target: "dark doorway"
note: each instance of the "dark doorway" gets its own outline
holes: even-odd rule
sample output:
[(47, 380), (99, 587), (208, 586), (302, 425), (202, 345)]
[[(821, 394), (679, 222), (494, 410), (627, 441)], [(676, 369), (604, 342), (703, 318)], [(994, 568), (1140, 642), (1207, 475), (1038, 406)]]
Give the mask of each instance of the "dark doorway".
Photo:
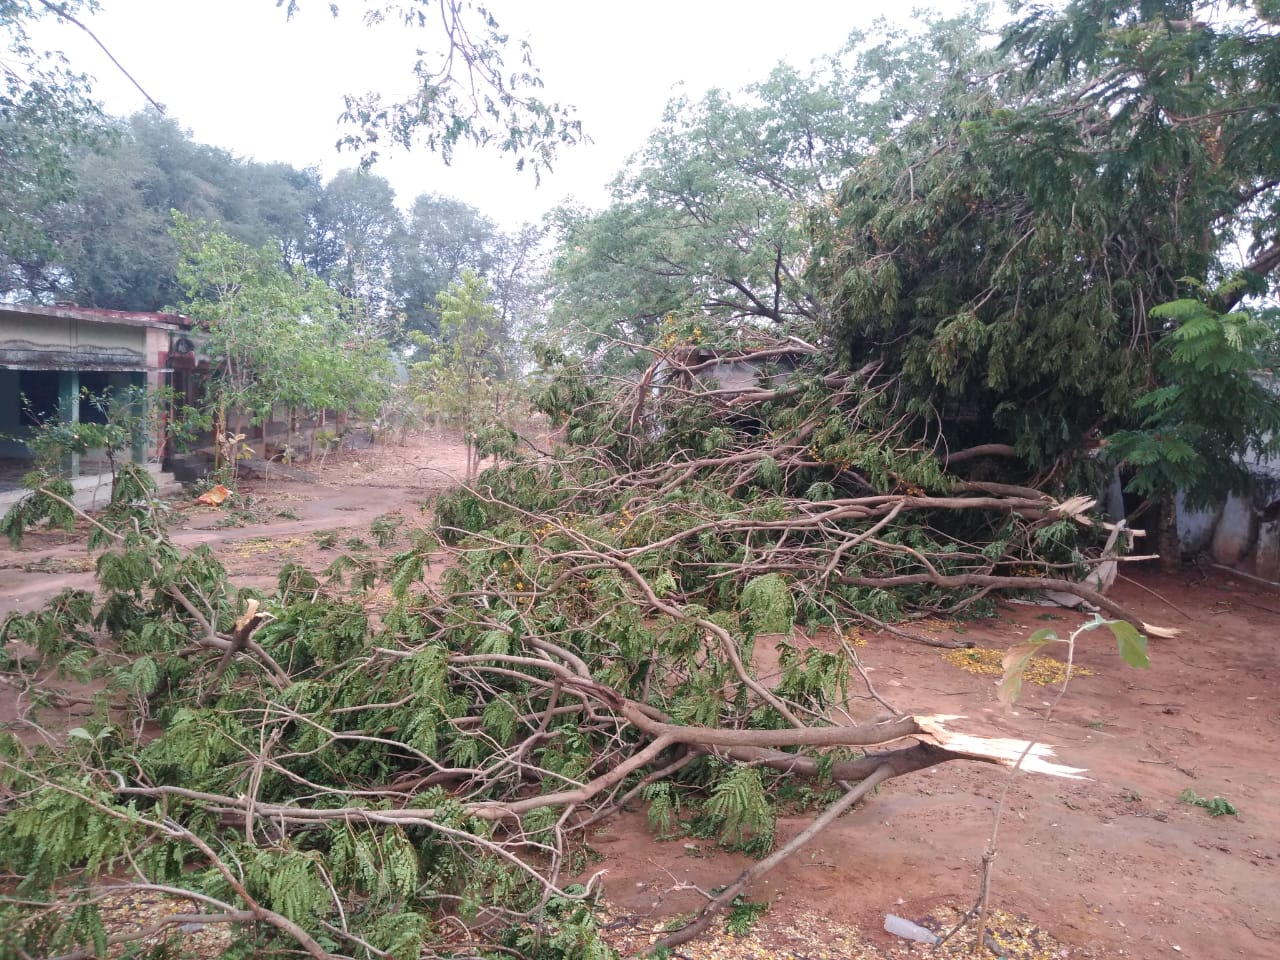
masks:
[(79, 421), (83, 423), (105, 424), (107, 420), (107, 412), (103, 407), (102, 398), (114, 385), (111, 373), (96, 371), (81, 371), (79, 375), (80, 394), (79, 401)]
[(55, 371), (34, 371), (24, 370), (19, 372), (19, 392), (22, 404), (21, 424), (25, 427), (34, 427), (45, 421), (58, 416), (59, 390), (59, 374)]

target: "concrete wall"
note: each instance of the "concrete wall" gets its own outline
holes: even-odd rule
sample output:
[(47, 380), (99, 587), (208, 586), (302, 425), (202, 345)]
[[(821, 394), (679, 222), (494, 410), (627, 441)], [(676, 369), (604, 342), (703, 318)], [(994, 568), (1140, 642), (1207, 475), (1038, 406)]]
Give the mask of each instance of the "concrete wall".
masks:
[(1269, 580), (1280, 581), (1280, 458), (1254, 463), (1250, 466), (1255, 488), (1247, 495), (1231, 495), (1212, 509), (1187, 510), (1181, 495), (1178, 500), (1178, 532), (1185, 553), (1208, 556), (1214, 561)]
[(85, 369), (144, 369), (146, 365), (149, 330), (145, 327), (104, 322), (94, 322), (64, 317), (24, 315), (0, 310), (0, 365), (15, 369), (63, 369), (74, 367)]

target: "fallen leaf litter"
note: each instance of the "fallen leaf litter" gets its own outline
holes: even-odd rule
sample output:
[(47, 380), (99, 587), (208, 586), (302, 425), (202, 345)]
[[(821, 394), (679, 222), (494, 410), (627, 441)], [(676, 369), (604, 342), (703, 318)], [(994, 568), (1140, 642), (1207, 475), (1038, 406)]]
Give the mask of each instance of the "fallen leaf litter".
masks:
[[(950, 650), (941, 655), (944, 660), (972, 674), (1000, 676), (1003, 672), (1002, 661), (1006, 651), (1002, 650), (974, 647), (974, 648)], [(1066, 663), (1049, 657), (1037, 656), (1029, 662), (1023, 675), (1025, 680), (1044, 686), (1060, 685), (1066, 677)], [(1072, 665), (1072, 677), (1093, 675), (1093, 670), (1079, 665)]]
[[(857, 927), (810, 911), (796, 912), (775, 908), (763, 916), (746, 935), (730, 934), (721, 923), (698, 938), (670, 951), (674, 960), (897, 960), (901, 958), (972, 957), (976, 924), (969, 923), (941, 948), (900, 940), (878, 932), (870, 936)], [(1099, 955), (1090, 949), (1066, 946), (1026, 918), (992, 909), (987, 916), (988, 952), (983, 956), (1014, 960), (1091, 960)], [(197, 904), (155, 893), (140, 892), (110, 897), (102, 906), (102, 915), (108, 934), (134, 933), (153, 927), (177, 913), (200, 913)], [(641, 957), (651, 952), (671, 921), (614, 912), (606, 906), (598, 913), (604, 941), (622, 957)], [(166, 938), (179, 938), (184, 956), (215, 958), (232, 945), (233, 931), (229, 925), (175, 925), (143, 941), (154, 946)], [(940, 907), (915, 920), (935, 932), (945, 933), (959, 921), (963, 911), (952, 907)], [(118, 957), (125, 949), (121, 943), (109, 955)]]
[[(763, 916), (745, 936), (728, 933), (721, 924), (694, 940), (673, 949), (670, 955), (677, 960), (894, 960), (898, 958), (967, 957), (974, 955), (975, 923), (968, 924), (941, 948), (899, 939), (878, 931), (871, 936), (856, 927), (813, 912), (780, 912), (776, 908)], [(982, 956), (1007, 960), (1088, 960), (1098, 955), (1088, 949), (1067, 946), (1026, 918), (992, 909), (987, 916), (988, 952)], [(600, 919), (605, 941), (623, 957), (645, 956), (666, 931), (667, 920), (655, 923), (652, 919), (604, 911)], [(949, 931), (960, 919), (964, 911), (950, 907), (939, 907), (917, 920), (939, 934)]]

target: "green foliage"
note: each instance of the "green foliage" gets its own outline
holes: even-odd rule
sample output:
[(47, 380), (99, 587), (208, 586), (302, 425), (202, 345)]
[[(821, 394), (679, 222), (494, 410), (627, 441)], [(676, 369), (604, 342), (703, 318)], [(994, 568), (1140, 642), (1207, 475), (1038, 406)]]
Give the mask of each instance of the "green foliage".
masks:
[(210, 385), (209, 405), (218, 412), (220, 430), (224, 430), (228, 410), (239, 411), (253, 423), (263, 422), (276, 407), (373, 412), (387, 393), (391, 367), (385, 343), (351, 320), (352, 305), (301, 268), (288, 269), (280, 264), (278, 253), (269, 246), (255, 249), (174, 212), (173, 235), (182, 253), (178, 273), (183, 311), (200, 325), (219, 372)]
[(20, 291), (30, 296), (47, 295), (56, 286), (50, 283), (45, 267), (59, 259), (59, 245), (41, 221), (41, 212), (72, 197), (74, 180), (73, 167), (76, 151), (104, 134), (105, 121), (97, 104), (92, 101), (88, 78), (71, 68), (57, 52), (41, 49), (36, 37), (47, 36), (48, 24), (57, 22), (60, 14), (74, 16), (96, 8), (95, 0), (71, 0), (57, 5), (24, 0), (0, 1), (0, 29), (4, 36), (4, 67), (0, 80), (0, 295)]
[[(81, 305), (133, 310), (164, 310), (182, 296), (176, 277), (181, 248), (170, 232), (172, 209), (195, 222), (215, 223), (234, 240), (256, 249), (269, 244), (283, 265), (303, 265), (346, 299), (351, 317), (402, 345), (402, 325), (432, 336), (439, 331), (436, 298), (468, 266), (489, 278), (505, 320), (527, 324), (536, 305), (534, 287), (540, 231), (531, 227), (507, 234), (466, 203), (425, 194), (402, 216), (388, 180), (370, 173), (341, 171), (325, 184), (315, 169), (254, 162), (198, 142), (173, 119), (148, 110), (125, 119), (104, 121), (88, 108), (77, 119), (84, 131), (58, 129), (52, 115), (24, 117), (5, 130), (6, 139), (22, 146), (14, 155), (35, 157), (43, 149), (61, 150), (61, 172), (46, 168), (41, 188), (22, 201), (24, 231), (0, 231), (0, 290), (19, 298), (73, 300)], [(101, 125), (105, 136), (89, 137)]]
[[(1119, 435), (1110, 446), (1163, 483), (1190, 483), (1259, 438), (1221, 428), (1214, 416), (1247, 417), (1261, 399), (1250, 385), (1269, 355), (1266, 331), (1236, 303), (1262, 284), (1274, 238), (1274, 33), (1266, 19), (1173, 28), (1170, 3), (1032, 10), (995, 51), (979, 41), (980, 20), (928, 21), (919, 33), (865, 36), (809, 78), (781, 68), (745, 95), (677, 101), (600, 216), (565, 216), (557, 271), (560, 319), (585, 320), (591, 337), (538, 351), (539, 408), (564, 430), (565, 446), (548, 458), (520, 460), (507, 422), (525, 307), (480, 276), (502, 259), (491, 236), (463, 211), (447, 231), (459, 255), (414, 273), (388, 253), (400, 228), (384, 184), (361, 174), (299, 187), (299, 210), (324, 213), (299, 249), (205, 230), (178, 216), (171, 241), (183, 251), (182, 296), (222, 362), (217, 390), (249, 420), (277, 406), (374, 406), (382, 397), (385, 322), (407, 298), (438, 291), (439, 320), (419, 303), (415, 390), (464, 429), (473, 451), (509, 460), (434, 505), (453, 562), (435, 584), (422, 576), (440, 541), (379, 517), (369, 535), (394, 554), (381, 563), (354, 537), (325, 577), (287, 566), (272, 597), (236, 590), (209, 550), (178, 551), (143, 480), (126, 470), (97, 534), (99, 593), (65, 592), (43, 611), (6, 617), (0, 637), (34, 698), (55, 668), (119, 691), (53, 749), (0, 738), (0, 786), (25, 800), (0, 812), (0, 869), (28, 879), (0, 919), (29, 953), (98, 949), (102, 930), (91, 910), (75, 911), (64, 935), (51, 928), (39, 900), (127, 862), (154, 880), (245, 906), (214, 858), (258, 900), (336, 951), (344, 928), (392, 956), (416, 957), (458, 919), (470, 924), (478, 953), (492, 944), (540, 960), (606, 959), (586, 892), (533, 879), (545, 864), (582, 866), (581, 831), (550, 798), (613, 772), (651, 742), (623, 712), (731, 730), (784, 729), (792, 715), (823, 717), (849, 693), (847, 655), (809, 647), (794, 624), (812, 628), (963, 606), (1003, 571), (1083, 568), (1092, 535), (1072, 520), (999, 495), (1000, 468), (971, 459), (958, 480), (945, 455), (1003, 432), (1025, 464), (1069, 484), (1088, 429)], [(821, 802), (838, 752), (805, 753), (818, 775), (799, 790), (769, 763), (665, 753), (577, 806), (584, 820), (638, 788), (657, 832), (687, 831), (760, 856), (774, 845), (777, 802)], [(763, 361), (760, 396), (726, 398), (695, 374), (618, 389), (592, 367), (636, 363), (606, 346), (621, 331), (677, 365), (704, 349), (795, 353), (784, 379)], [(776, 676), (755, 677), (751, 646), (760, 632), (786, 632)], [(1006, 700), (1052, 633), (1040, 631), (1006, 658)], [(1071, 635), (1108, 624), (1126, 663), (1146, 665), (1145, 639), (1132, 627), (1096, 620)], [(1226, 244), (1249, 234), (1253, 272), (1224, 287)], [(235, 947), (242, 956), (297, 948), (265, 922)], [(365, 103), (352, 109), (374, 129), (411, 131), (417, 120)], [(67, 519), (46, 496), (4, 527)], [(309, 265), (363, 300), (357, 303), (281, 260)], [(1214, 293), (1189, 302), (1181, 276), (1208, 277)], [(440, 205), (425, 203), (411, 232), (424, 243)], [(241, 650), (226, 647), (249, 612), (256, 618)], [(745, 925), (757, 907), (736, 902), (734, 920)], [(832, 370), (832, 346), (855, 373)]]
[(1200, 807), (1208, 811), (1211, 816), (1216, 817), (1228, 815), (1239, 817), (1239, 812), (1235, 805), (1228, 800), (1220, 796), (1216, 796), (1212, 798), (1205, 798), (1200, 796), (1193, 790), (1188, 788), (1179, 795), (1179, 802)]
[[(1035, 469), (1062, 474), (1065, 466), (1083, 459), (1091, 433), (1119, 431), (1147, 489), (1185, 481), (1203, 489), (1232, 470), (1230, 452), (1262, 407), (1247, 381), (1256, 364), (1257, 329), (1221, 317), (1242, 298), (1271, 284), (1276, 264), (1277, 163), (1268, 144), (1277, 121), (1269, 105), (1280, 82), (1275, 22), (1240, 2), (1209, 10), (1178, 3), (1082, 3), (1024, 6), (996, 50), (971, 42), (952, 42), (942, 56), (930, 108), (912, 114), (849, 175), (832, 210), (814, 212), (819, 235), (817, 276), (832, 306), (830, 334), (855, 368), (873, 360), (902, 377), (906, 395), (939, 409), (952, 447), (1004, 439)], [(1179, 333), (1191, 304), (1154, 309), (1186, 298), (1181, 277), (1206, 278), (1211, 288), (1238, 273), (1244, 284), (1232, 284), (1184, 335)], [(1220, 405), (1234, 428), (1216, 442), (1211, 404)], [(1240, 244), (1248, 249), (1244, 271), (1237, 270)], [(1210, 367), (1232, 371), (1215, 382)]]
[(7, 956), (35, 956), (69, 952), (77, 948), (89, 949), (96, 956), (104, 956), (108, 950), (107, 939), (108, 934), (97, 905), (88, 900), (88, 891), (78, 887), (70, 892), (68, 909), (64, 911), (49, 908), (37, 922), (24, 924), (19, 909), (0, 903), (0, 952)]
[[(363, 15), (368, 24), (399, 21), (405, 28), (441, 30), (437, 50), (420, 49), (413, 73), (417, 87), (405, 100), (385, 103), (380, 94), (348, 95), (342, 119), (355, 129), (341, 138), (339, 146), (361, 151), (365, 167), (377, 159), (383, 141), (409, 148), (419, 142), (450, 164), (459, 142), (493, 148), (513, 156), (517, 171), (529, 166), (536, 176), (549, 169), (559, 147), (576, 143), (584, 136), (573, 107), (544, 100), (539, 92), (543, 86), (527, 41), (515, 45), (518, 62), (507, 65), (510, 40), (488, 8), (478, 5), (445, 4), (432, 0), (416, 0), (406, 4), (376, 3)], [(276, 0), (292, 15), (301, 4), (298, 0)], [(331, 2), (329, 9), (337, 16), (339, 4)]]
[(287, 918), (296, 922), (304, 922), (314, 915), (324, 915), (331, 905), (331, 894), (321, 875), (318, 857), (313, 853), (284, 850), (262, 850), (246, 865), (245, 876), (246, 888), (263, 902)]
[(788, 643), (779, 643), (779, 662), (782, 672), (778, 688), (780, 692), (800, 703), (804, 703), (818, 710), (824, 709), (834, 700), (836, 692), (847, 693), (847, 680), (849, 665), (843, 652), (836, 653), (826, 652), (813, 647), (801, 650)]
[(1156, 365), (1160, 386), (1136, 399), (1136, 408), (1144, 418), (1139, 428), (1115, 433), (1108, 438), (1108, 459), (1133, 469), (1129, 489), (1153, 500), (1181, 490), (1191, 505), (1205, 505), (1229, 490), (1242, 488), (1248, 481), (1242, 463), (1245, 457), (1265, 458), (1280, 449), (1280, 397), (1266, 379), (1278, 357), (1275, 329), (1244, 311), (1220, 313), (1212, 305), (1231, 290), (1210, 291), (1199, 288), (1200, 298), (1173, 301), (1151, 310), (1152, 317), (1166, 323), (1169, 331), (1158, 346)]
[(720, 842), (728, 848), (740, 848), (758, 855), (768, 852), (772, 848), (776, 823), (775, 810), (765, 790), (760, 771), (754, 767), (738, 766), (727, 769), (714, 787), (705, 807), (707, 814), (717, 821)]
[(740, 895), (733, 898), (729, 906), (725, 922), (725, 928), (727, 932), (736, 937), (744, 937), (748, 935), (762, 916), (769, 911), (770, 903), (748, 901), (744, 896)]
[(1149, 667), (1150, 663), (1147, 653), (1147, 638), (1143, 635), (1131, 624), (1125, 621), (1112, 621), (1106, 624), (1117, 641), (1118, 651), (1121, 657), (1129, 666), (1144, 669)]
[(597, 920), (590, 908), (580, 903), (569, 902), (557, 897), (549, 902), (541, 924), (536, 928), (531, 927), (518, 931), (511, 939), (511, 946), (523, 953), (532, 954), (550, 960), (617, 960), (617, 953), (601, 939)]
[(1043, 628), (1034, 632), (1022, 643), (1009, 648), (1002, 661), (1003, 672), (998, 688), (999, 700), (1007, 706), (1014, 704), (1020, 696), (1024, 676), (1033, 659), (1046, 644), (1064, 642), (1073, 648), (1077, 636), (1106, 626), (1116, 639), (1119, 656), (1130, 666), (1144, 669), (1150, 666), (1147, 650), (1147, 638), (1127, 621), (1109, 620), (1096, 616), (1092, 620), (1080, 626), (1064, 641), (1050, 628)]
[(473, 207), (448, 197), (425, 194), (415, 200), (404, 221), (405, 254), (397, 258), (394, 281), (398, 301), (406, 314), (406, 332), (419, 334), (429, 341), (439, 336), (439, 296), (460, 279), (463, 270), (468, 269), (493, 281), (499, 261), (500, 235), (495, 224)]
[[(341, 556), (327, 578), (287, 565), (273, 597), (235, 589), (208, 548), (183, 553), (169, 541), (152, 491), (126, 467), (99, 531), (98, 593), (67, 593), (43, 611), (9, 617), (0, 631), (6, 653), (25, 643), (21, 677), (48, 677), (54, 666), (119, 692), (53, 750), (0, 750), (3, 789), (53, 792), (19, 818), (0, 811), (0, 868), (30, 876), (34, 893), (130, 858), (154, 880), (238, 905), (241, 900), (207, 852), (213, 850), (256, 900), (326, 943), (340, 924), (380, 948), (408, 957), (439, 936), (445, 916), (471, 923), (478, 944), (497, 942), (540, 957), (605, 957), (589, 902), (560, 899), (531, 874), (549, 859), (584, 868), (584, 837), (553, 797), (597, 780), (652, 742), (615, 709), (618, 703), (644, 704), (670, 722), (741, 730), (786, 728), (788, 711), (819, 718), (850, 697), (847, 654), (812, 648), (800, 634), (781, 644), (777, 676), (754, 677), (752, 642), (761, 631), (791, 633), (798, 617), (817, 625), (956, 600), (925, 583), (879, 588), (876, 578), (993, 568), (1057, 550), (1070, 561), (1087, 542), (1009, 510), (961, 520), (939, 507), (908, 521), (909, 506), (930, 502), (926, 488), (957, 495), (933, 453), (876, 380), (851, 380), (833, 395), (820, 374), (803, 371), (784, 402), (758, 404), (759, 431), (726, 427), (709, 402), (691, 411), (660, 397), (613, 396), (599, 383), (561, 384), (600, 397), (598, 408), (569, 414), (591, 446), (487, 469), (470, 489), (451, 492), (434, 505), (440, 536), (403, 535), (404, 517), (379, 516), (369, 532), (391, 556)], [(678, 759), (664, 754), (580, 806), (593, 812), (638, 786), (656, 832), (689, 832), (759, 857), (774, 847), (777, 802), (806, 806), (827, 801), (831, 767), (844, 753), (817, 752), (815, 783), (799, 788), (777, 769), (701, 756), (653, 783), (641, 779)], [(421, 576), (443, 540), (456, 547), (438, 585)], [(251, 610), (259, 620), (243, 650), (227, 655), (224, 644)], [(278, 929), (265, 926), (246, 951), (292, 949)], [(23, 937), (43, 936), (38, 909), (22, 909), (13, 921)], [(623, 422), (652, 417), (651, 443), (635, 444)], [(977, 530), (1000, 545), (988, 551), (957, 546)], [(817, 482), (831, 486), (833, 499), (816, 503), (803, 497)], [(531, 920), (481, 927), (480, 917), (524, 915)], [(696, 452), (714, 426), (721, 435), (710, 458)], [(75, 844), (48, 821), (56, 815), (74, 828)], [(490, 813), (518, 803), (519, 814)]]
[[(140, 465), (130, 463), (126, 452), (141, 445), (161, 427), (161, 407), (169, 398), (163, 390), (150, 397), (143, 388), (133, 387), (122, 390), (107, 390), (99, 395), (84, 389), (75, 403), (87, 402), (103, 422), (81, 422), (61, 410), (50, 416), (38, 416), (28, 408), (28, 413), (35, 426), (25, 439), (36, 468), (23, 478), (24, 486), (33, 491), (9, 509), (0, 521), (0, 529), (17, 547), (28, 529), (43, 522), (70, 531), (75, 522), (73, 485), (64, 475), (72, 457), (99, 450), (107, 459), (112, 479), (112, 491), (106, 526), (110, 526), (128, 513), (128, 505), (153, 499), (154, 483)], [(179, 434), (186, 426), (182, 408), (162, 428)], [(90, 545), (101, 543), (102, 534), (95, 530)]]
[(66, 504), (74, 499), (74, 490), (70, 481), (37, 472), (24, 478), (33, 490), (8, 509), (0, 521), (0, 530), (15, 548), (21, 544), (27, 530), (47, 521), (50, 527), (59, 527), (70, 533), (76, 521), (76, 515)]
[[(194, 143), (175, 121), (152, 109), (125, 120), (108, 120), (91, 98), (90, 79), (54, 51), (42, 50), (35, 40), (71, 30), (74, 20), (98, 9), (96, 0), (54, 3), (8, 0), (0, 6), (0, 28), (7, 42), (0, 105), (0, 292), (41, 302), (64, 297), (86, 305), (135, 310), (159, 310), (176, 299), (174, 272), (179, 250), (166, 231), (171, 208), (195, 220), (218, 221), (237, 240), (255, 247), (275, 241), (287, 263), (305, 263), (337, 288), (365, 299), (369, 312), (383, 321), (408, 311), (410, 323), (430, 329), (423, 312), (461, 268), (450, 249), (460, 232), (446, 228), (432, 197), (406, 230), (389, 199), (379, 211), (394, 228), (371, 247), (362, 225), (373, 223), (370, 184), (387, 185), (381, 177), (341, 173), (325, 188), (315, 170), (246, 161), (220, 149)], [(417, 0), (405, 5), (373, 4), (365, 12), (368, 23), (401, 18), (405, 26), (437, 31), (413, 73), (418, 91), (402, 102), (384, 102), (376, 95), (348, 97), (345, 117), (354, 125), (341, 144), (361, 150), (367, 167), (383, 142), (423, 143), (449, 160), (459, 142), (500, 149), (539, 174), (550, 167), (559, 146), (577, 142), (582, 133), (572, 108), (543, 101), (526, 44), (519, 45), (522, 62), (513, 69), (501, 66), (513, 48), (486, 9)], [(490, 259), (471, 265), (512, 281), (512, 292), (527, 285), (519, 263), (531, 250), (523, 232), (507, 239), (489, 226)], [(425, 275), (432, 288), (414, 283)]]
[(805, 336), (828, 314), (828, 304), (808, 271), (815, 265), (811, 211), (821, 211), (847, 171), (858, 166), (871, 146), (900, 124), (901, 117), (930, 108), (929, 93), (954, 64), (949, 48), (972, 43), (977, 25), (966, 19), (931, 24), (926, 37), (904, 35), (880, 24), (870, 33), (854, 32), (841, 50), (806, 73), (782, 63), (740, 92), (712, 89), (699, 99), (682, 96), (669, 102), (658, 129), (614, 181), (611, 205), (599, 213), (566, 208), (557, 213), (558, 251), (551, 271), (557, 296), (553, 324), (572, 352), (600, 357), (607, 368), (634, 366), (635, 356), (610, 341), (654, 342), (668, 316), (711, 319), (716, 327), (777, 325)]
[(430, 358), (414, 365), (411, 371), (419, 405), (462, 430), (468, 453), (467, 481), (475, 477), (481, 455), (515, 457), (514, 435), (506, 424), (520, 395), (504, 355), (506, 336), (497, 307), (490, 302), (490, 290), (485, 280), (467, 268), (458, 282), (440, 294), (440, 339), (434, 345), (419, 337), (419, 345), (430, 349)]
[(156, 311), (177, 300), (178, 247), (169, 234), (171, 208), (195, 219), (221, 222), (236, 239), (256, 246), (277, 239), (287, 258), (296, 259), (308, 248), (309, 216), (316, 206), (321, 184), (315, 171), (296, 170), (284, 164), (264, 164), (238, 159), (226, 151), (194, 142), (174, 119), (150, 110), (104, 123), (106, 136), (72, 151), (67, 196), (36, 211), (35, 219), (57, 248), (56, 259), (25, 256), (18, 261), (24, 271), (21, 285), (29, 295), (40, 296), (45, 290), (80, 304), (119, 309)]
[(91, 875), (115, 865), (136, 835), (131, 825), (132, 815), (129, 810), (115, 808), (109, 795), (73, 781), (37, 788), (26, 803), (4, 815), (3, 833), (8, 841), (2, 863), (5, 868), (25, 878), (19, 889), (39, 889), (52, 883), (75, 867), (83, 866)]
[(368, 928), (368, 939), (373, 946), (384, 951), (395, 960), (414, 960), (421, 955), (422, 947), (431, 933), (431, 920), (419, 912), (398, 910), (379, 913), (372, 918)]
[(794, 626), (795, 605), (785, 579), (780, 574), (772, 573), (753, 578), (742, 587), (740, 602), (752, 631), (756, 633), (789, 633)]
[(657, 782), (646, 786), (642, 794), (649, 804), (647, 816), (650, 827), (659, 839), (667, 839), (679, 834), (675, 829), (679, 814), (679, 798), (669, 783)]
[(14, 640), (19, 640), (32, 646), (44, 657), (53, 658), (67, 650), (71, 644), (86, 644), (90, 639), (88, 629), (94, 620), (94, 597), (89, 591), (66, 588), (54, 596), (42, 610), (24, 614), (12, 612), (7, 615), (0, 629), (0, 643), (8, 643)]
[(405, 517), (398, 513), (389, 513), (377, 517), (371, 525), (370, 531), (379, 547), (384, 548), (391, 546), (396, 540), (399, 535), (399, 530), (405, 522)]

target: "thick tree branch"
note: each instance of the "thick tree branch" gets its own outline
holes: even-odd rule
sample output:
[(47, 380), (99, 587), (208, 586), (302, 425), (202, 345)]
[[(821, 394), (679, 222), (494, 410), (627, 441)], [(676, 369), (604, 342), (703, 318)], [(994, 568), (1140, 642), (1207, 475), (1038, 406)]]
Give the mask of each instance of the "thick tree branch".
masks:
[[(1267, 277), (1280, 268), (1280, 241), (1276, 241), (1257, 255), (1251, 262), (1245, 265), (1243, 270), (1263, 277)], [(1249, 295), (1249, 291), (1241, 285), (1237, 285), (1226, 296), (1222, 298), (1221, 309), (1225, 311), (1231, 310), (1245, 297)]]
[(1018, 456), (1012, 445), (997, 443), (988, 443), (958, 451), (945, 453), (941, 458), (945, 466), (950, 466), (983, 456), (994, 456), (1010, 458)]

